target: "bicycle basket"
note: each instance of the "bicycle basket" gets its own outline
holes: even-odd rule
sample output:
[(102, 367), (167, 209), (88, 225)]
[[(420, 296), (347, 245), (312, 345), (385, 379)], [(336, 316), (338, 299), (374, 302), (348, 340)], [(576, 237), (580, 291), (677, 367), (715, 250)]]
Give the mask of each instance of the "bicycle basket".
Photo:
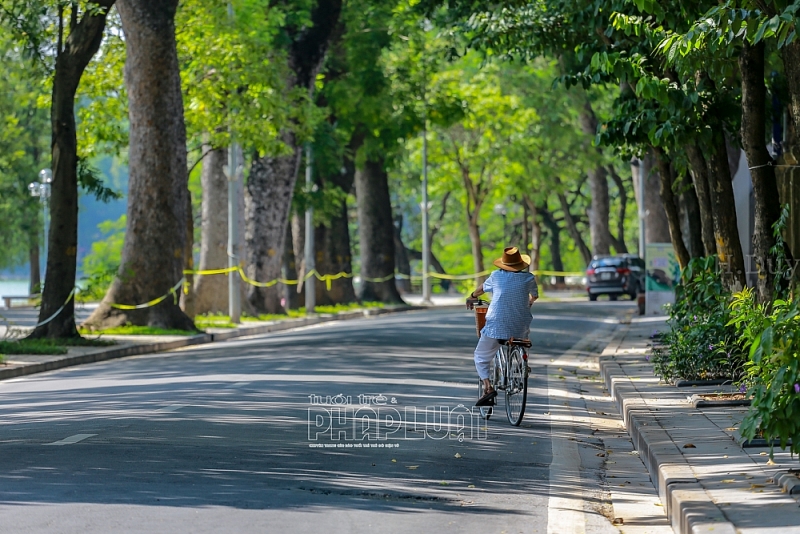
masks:
[(474, 307), (476, 326), (477, 334), (479, 338), (482, 330), (486, 323), (486, 316), (489, 306), (485, 304), (480, 305), (475, 305)]

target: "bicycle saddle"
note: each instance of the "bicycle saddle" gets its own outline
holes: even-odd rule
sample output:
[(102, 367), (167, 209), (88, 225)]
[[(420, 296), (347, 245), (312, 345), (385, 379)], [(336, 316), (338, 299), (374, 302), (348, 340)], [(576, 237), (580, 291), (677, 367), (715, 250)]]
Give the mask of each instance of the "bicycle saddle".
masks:
[(503, 340), (505, 339), (496, 340), (502, 345), (508, 345), (519, 346), (528, 348), (532, 346), (531, 340), (527, 339), (516, 339), (512, 338), (509, 340)]

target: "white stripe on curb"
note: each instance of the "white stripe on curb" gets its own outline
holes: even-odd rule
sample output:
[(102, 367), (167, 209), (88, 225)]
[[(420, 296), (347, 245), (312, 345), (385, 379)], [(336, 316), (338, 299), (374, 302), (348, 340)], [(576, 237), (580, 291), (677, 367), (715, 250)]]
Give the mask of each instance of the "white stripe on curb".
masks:
[(59, 441), (54, 442), (45, 444), (46, 445), (57, 445), (55, 446), (74, 444), (89, 438), (98, 435), (96, 434), (75, 434), (77, 435), (70, 436)]

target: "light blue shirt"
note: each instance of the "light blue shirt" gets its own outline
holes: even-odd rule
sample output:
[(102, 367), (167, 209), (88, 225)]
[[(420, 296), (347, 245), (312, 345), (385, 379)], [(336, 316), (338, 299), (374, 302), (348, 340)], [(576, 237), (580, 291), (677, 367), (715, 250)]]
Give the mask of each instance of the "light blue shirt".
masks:
[(529, 304), (529, 294), (538, 297), (538, 288), (534, 275), (528, 271), (518, 272), (511, 272), (503, 270), (495, 270), (483, 284), (483, 290), (488, 293), (492, 293), (492, 299), (487, 312), (485, 327), (481, 331), (482, 335), (496, 339), (508, 339), (512, 338), (521, 339), (528, 337), (532, 317)]

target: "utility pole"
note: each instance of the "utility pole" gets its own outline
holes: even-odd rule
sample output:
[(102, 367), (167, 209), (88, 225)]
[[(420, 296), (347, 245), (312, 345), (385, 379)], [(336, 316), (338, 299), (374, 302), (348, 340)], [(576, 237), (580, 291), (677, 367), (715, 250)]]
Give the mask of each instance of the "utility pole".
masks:
[(427, 121), (423, 129), (422, 166), (422, 262), (422, 304), (431, 304), (431, 286), (429, 273), (430, 269), (430, 243), (429, 222), (428, 179), (427, 148)]
[[(228, 182), (228, 241), (227, 251), (228, 259), (228, 267), (232, 269), (239, 266), (239, 240), (238, 215), (240, 187), (242, 164), (239, 160), (239, 146), (234, 140), (234, 132), (231, 126), (227, 169), (225, 169)], [(229, 287), (229, 314), (231, 323), (239, 323), (241, 316), (241, 305), (240, 276), (238, 270), (232, 270), (228, 273)], [(232, 25), (234, 21), (233, 5), (228, 1), (228, 16)]]
[[(314, 236), (313, 209), (309, 203), (305, 213), (305, 247), (304, 251), (305, 259), (305, 276), (308, 278), (304, 281), (305, 287), (305, 305), (307, 314), (313, 313), (315, 308), (315, 275), (308, 276), (315, 268), (315, 247)], [(309, 142), (306, 146), (306, 166), (305, 173), (307, 194), (313, 192), (312, 155), (312, 146)]]

